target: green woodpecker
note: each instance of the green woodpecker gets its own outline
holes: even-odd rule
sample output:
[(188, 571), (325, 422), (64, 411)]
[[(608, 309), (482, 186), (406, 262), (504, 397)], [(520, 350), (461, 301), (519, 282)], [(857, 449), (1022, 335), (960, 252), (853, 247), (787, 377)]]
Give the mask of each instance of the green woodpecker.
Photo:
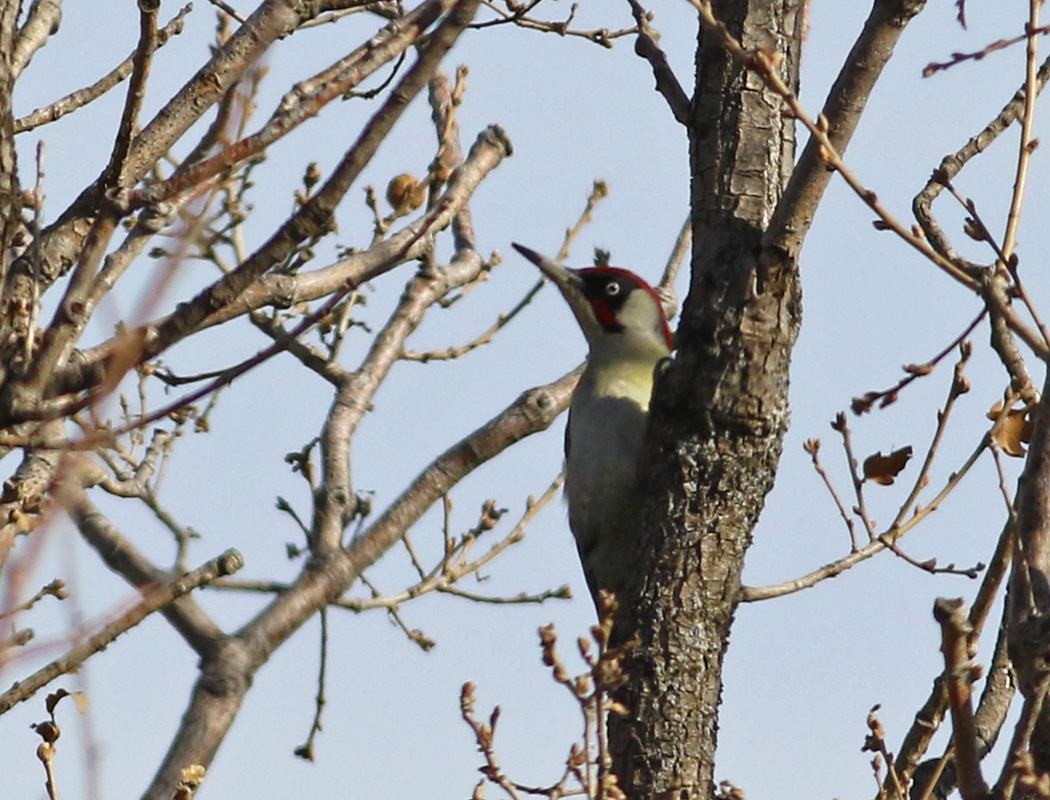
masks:
[(570, 522), (590, 592), (597, 607), (599, 588), (621, 594), (636, 569), (640, 498), (641, 448), (647, 422), (655, 366), (672, 351), (672, 336), (658, 295), (645, 281), (627, 270), (609, 267), (568, 269), (519, 244), (512, 246), (554, 282), (569, 305), (588, 341), (589, 352), (585, 368), (571, 399), (565, 441), (566, 463), (565, 491)]

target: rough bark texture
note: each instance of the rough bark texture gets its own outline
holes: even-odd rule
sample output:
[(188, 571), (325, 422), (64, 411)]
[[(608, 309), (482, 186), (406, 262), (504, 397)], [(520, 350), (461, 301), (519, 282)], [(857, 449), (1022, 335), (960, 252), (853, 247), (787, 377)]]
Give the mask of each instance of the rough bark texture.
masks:
[[(22, 204), (17, 172), (12, 105), (12, 97), (15, 79), (14, 44), (20, 3), (11, 0), (0, 3), (0, 221), (0, 253), (6, 254), (14, 239), (18, 229)], [(6, 264), (1, 268), (6, 269)]]
[(1043, 398), (1035, 414), (1035, 421), (1024, 471), (1019, 479), (1015, 503), (1018, 525), (1018, 543), (1007, 601), (1007, 635), (1009, 651), (1019, 690), (1028, 704), (1036, 703), (1039, 711), (1029, 745), (1035, 769), (1041, 773), (1050, 772), (1050, 706), (1041, 696), (1040, 685), (1045, 679), (1050, 649), (1050, 512), (1050, 416), (1047, 412), (1046, 399), (1050, 394), (1050, 371), (1043, 385)]
[[(643, 581), (617, 621), (622, 634), (637, 632), (641, 643), (628, 662), (631, 681), (623, 694), (631, 715), (611, 721), (611, 742), (620, 783), (630, 798), (711, 798), (721, 673), (745, 553), (766, 494), (772, 486), (788, 417), (787, 397), (789, 356), (800, 322), (800, 290), (795, 262), (760, 271), (762, 236), (791, 170), (794, 148), (793, 120), (785, 117), (781, 101), (708, 35), (698, 51), (697, 78), (690, 127), (694, 243), (691, 286), (678, 333), (678, 355), (657, 379), (649, 441), (652, 466), (647, 504)], [(791, 0), (725, 0), (714, 5), (717, 14), (746, 47), (782, 53), (784, 76), (796, 85), (802, 4)]]

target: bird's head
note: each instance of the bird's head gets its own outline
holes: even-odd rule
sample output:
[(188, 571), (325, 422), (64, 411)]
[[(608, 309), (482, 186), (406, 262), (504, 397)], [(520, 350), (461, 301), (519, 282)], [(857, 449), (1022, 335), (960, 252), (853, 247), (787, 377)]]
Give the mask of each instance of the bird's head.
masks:
[(630, 271), (612, 267), (568, 269), (524, 246), (514, 243), (513, 247), (553, 281), (571, 308), (589, 343), (592, 357), (612, 352), (659, 358), (668, 355), (673, 348), (671, 332), (658, 295), (648, 283)]

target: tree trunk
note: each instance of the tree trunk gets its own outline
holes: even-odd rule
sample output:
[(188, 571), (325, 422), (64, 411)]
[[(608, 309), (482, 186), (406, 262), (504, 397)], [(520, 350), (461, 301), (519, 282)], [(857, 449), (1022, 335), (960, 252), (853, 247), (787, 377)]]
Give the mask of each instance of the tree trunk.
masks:
[[(722, 664), (735, 606), (744, 555), (767, 492), (771, 489), (788, 420), (788, 366), (801, 314), (797, 265), (790, 259), (762, 259), (762, 236), (792, 168), (795, 131), (779, 97), (766, 90), (761, 79), (727, 54), (713, 32), (704, 32), (697, 56), (697, 78), (690, 122), (693, 228), (692, 281), (678, 333), (678, 354), (657, 379), (648, 441), (651, 467), (644, 519), (646, 543), (637, 595), (623, 603), (617, 629), (624, 635), (639, 634), (640, 644), (625, 664), (631, 679), (622, 696), (630, 714), (610, 721), (610, 740), (620, 784), (630, 798), (710, 798), (714, 793), (713, 775)], [(789, 85), (797, 85), (802, 16), (800, 0), (723, 0), (715, 3), (716, 14), (748, 48), (761, 48), (784, 56), (780, 68)]]

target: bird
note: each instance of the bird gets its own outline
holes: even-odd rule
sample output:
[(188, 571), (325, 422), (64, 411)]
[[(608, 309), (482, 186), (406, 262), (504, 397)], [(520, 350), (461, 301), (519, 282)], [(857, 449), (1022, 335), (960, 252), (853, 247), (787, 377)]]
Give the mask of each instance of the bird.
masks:
[(628, 270), (606, 266), (578, 269), (566, 268), (530, 249), (514, 242), (512, 246), (555, 284), (572, 311), (587, 340), (589, 350), (584, 370), (571, 398), (565, 438), (566, 471), (565, 488), (569, 520), (589, 590), (600, 617), (604, 612), (599, 593), (602, 589), (622, 597), (637, 572), (642, 470), (640, 461), (657, 365), (672, 354), (674, 340), (658, 294), (646, 281)]

